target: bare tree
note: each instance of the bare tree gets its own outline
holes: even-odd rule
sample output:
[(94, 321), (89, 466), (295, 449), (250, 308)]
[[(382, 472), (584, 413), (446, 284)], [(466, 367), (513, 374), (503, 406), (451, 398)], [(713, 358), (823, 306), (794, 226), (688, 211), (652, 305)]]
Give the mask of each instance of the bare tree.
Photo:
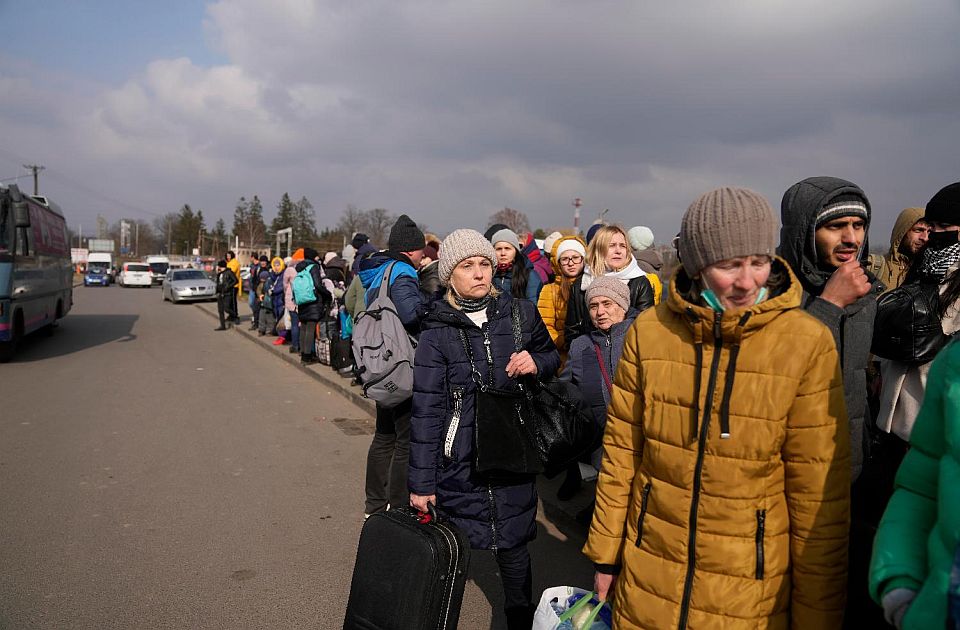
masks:
[(488, 227), (498, 223), (506, 225), (521, 237), (530, 232), (530, 226), (528, 218), (523, 212), (507, 207), (506, 207), (489, 216)]
[(345, 235), (348, 240), (352, 238), (355, 233), (362, 232), (366, 229), (366, 220), (365, 213), (352, 204), (348, 204), (336, 227), (338, 231)]
[(374, 245), (378, 247), (386, 247), (390, 228), (392, 227), (396, 219), (388, 210), (381, 208), (376, 208), (366, 211), (367, 230), (367, 234)]

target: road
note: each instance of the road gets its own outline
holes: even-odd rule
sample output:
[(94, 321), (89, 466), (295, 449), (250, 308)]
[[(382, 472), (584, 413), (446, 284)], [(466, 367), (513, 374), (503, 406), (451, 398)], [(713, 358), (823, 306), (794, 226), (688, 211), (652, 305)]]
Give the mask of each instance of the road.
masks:
[[(51, 338), (27, 338), (13, 361), (0, 369), (0, 628), (340, 628), (362, 519), (364, 469), (370, 421), (365, 412), (320, 382), (234, 331), (214, 332), (215, 320), (197, 306), (162, 304), (159, 289), (75, 288), (75, 306)], [(541, 510), (538, 539), (532, 545), (535, 593), (555, 584), (590, 585), (592, 569), (579, 553), (584, 531), (565, 515), (546, 503)], [(490, 553), (474, 553), (460, 628), (503, 628), (498, 576)]]

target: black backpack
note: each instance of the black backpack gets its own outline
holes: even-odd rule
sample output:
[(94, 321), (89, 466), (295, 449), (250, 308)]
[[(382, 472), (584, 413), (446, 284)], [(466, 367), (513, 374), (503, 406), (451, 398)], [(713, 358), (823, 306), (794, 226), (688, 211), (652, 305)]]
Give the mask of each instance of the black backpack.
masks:
[(881, 296), (878, 301), (871, 352), (880, 357), (905, 363), (922, 364), (933, 360), (939, 350), (943, 348), (951, 338), (943, 333), (939, 312), (939, 284), (934, 281), (924, 280), (903, 285)]

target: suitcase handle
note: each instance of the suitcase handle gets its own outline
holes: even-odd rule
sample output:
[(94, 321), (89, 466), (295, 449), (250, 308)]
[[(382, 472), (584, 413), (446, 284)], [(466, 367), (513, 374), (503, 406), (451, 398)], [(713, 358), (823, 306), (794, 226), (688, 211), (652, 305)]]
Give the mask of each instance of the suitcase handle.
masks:
[(435, 506), (432, 502), (427, 504), (428, 511), (426, 512), (419, 511), (417, 512), (419, 519), (419, 524), (426, 524), (432, 522), (439, 522), (439, 519), (436, 510)]

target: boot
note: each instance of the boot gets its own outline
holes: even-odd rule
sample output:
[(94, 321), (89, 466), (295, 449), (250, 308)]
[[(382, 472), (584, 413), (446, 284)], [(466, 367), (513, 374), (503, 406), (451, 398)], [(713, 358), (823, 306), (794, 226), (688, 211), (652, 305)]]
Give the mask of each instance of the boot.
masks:
[(532, 626), (533, 618), (535, 610), (533, 606), (519, 607), (505, 608), (504, 610), (506, 617), (508, 630), (530, 630)]
[(226, 326), (220, 326), (214, 329), (216, 331), (222, 331), (227, 330)]

